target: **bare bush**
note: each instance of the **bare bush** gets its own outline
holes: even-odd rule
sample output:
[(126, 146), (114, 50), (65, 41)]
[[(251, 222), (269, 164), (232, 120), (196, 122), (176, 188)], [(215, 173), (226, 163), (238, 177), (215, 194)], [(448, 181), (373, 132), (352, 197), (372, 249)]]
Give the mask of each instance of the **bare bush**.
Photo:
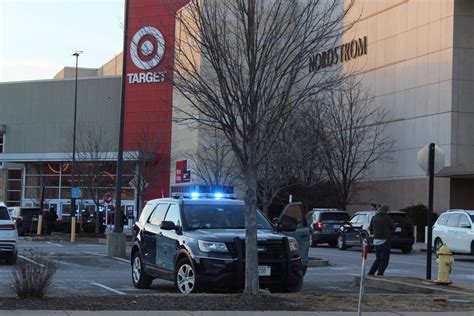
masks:
[(16, 294), (20, 299), (33, 298), (43, 298), (45, 295), (50, 285), (54, 275), (57, 270), (57, 263), (43, 259), (39, 254), (31, 254), (27, 260), (21, 260), (17, 263), (12, 272), (12, 281)]

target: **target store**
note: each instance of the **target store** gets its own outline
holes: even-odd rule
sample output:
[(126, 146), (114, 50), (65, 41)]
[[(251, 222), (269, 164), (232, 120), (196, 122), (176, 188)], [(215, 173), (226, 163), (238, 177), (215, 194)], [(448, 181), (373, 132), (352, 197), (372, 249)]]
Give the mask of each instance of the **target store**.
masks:
[[(175, 27), (175, 14), (183, 5), (184, 1), (174, 1), (171, 7), (169, 1), (131, 0), (129, 4), (127, 56), (125, 84), (124, 177), (122, 196), (122, 205), (129, 216), (135, 214), (137, 196), (142, 193), (145, 199), (168, 196), (171, 188), (177, 181), (182, 187), (192, 183), (190, 178), (175, 180), (177, 163), (179, 174), (189, 172), (183, 168), (187, 161), (171, 158), (173, 89), (169, 79), (173, 72), (169, 71), (174, 59)], [(45, 209), (54, 208), (60, 217), (71, 216), (71, 186), (73, 179), (72, 161), (76, 72), (76, 67), (64, 67), (52, 79), (18, 82), (1, 82), (0, 87), (0, 200), (9, 206), (38, 207), (42, 201)], [(97, 211), (97, 205), (109, 204), (113, 208), (114, 188), (118, 142), (123, 54), (119, 54), (98, 68), (77, 68), (77, 96), (76, 137), (74, 181), (79, 188), (78, 208), (87, 210), (92, 214)]]

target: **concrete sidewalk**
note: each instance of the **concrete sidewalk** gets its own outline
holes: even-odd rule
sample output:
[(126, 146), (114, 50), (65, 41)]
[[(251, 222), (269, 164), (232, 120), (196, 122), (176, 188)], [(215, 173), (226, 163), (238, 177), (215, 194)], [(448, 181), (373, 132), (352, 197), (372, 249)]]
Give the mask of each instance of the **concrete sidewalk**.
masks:
[[(5, 316), (80, 316), (161, 316), (177, 316), (181, 315), (196, 316), (324, 316), (350, 316), (357, 315), (357, 312), (300, 312), (282, 311), (278, 312), (272, 311), (267, 312), (249, 311), (132, 311), (46, 311), (8, 311), (0, 310), (0, 315)], [(474, 311), (468, 311), (464, 312), (363, 312), (363, 316), (429, 316), (433, 315), (438, 316), (472, 316)]]

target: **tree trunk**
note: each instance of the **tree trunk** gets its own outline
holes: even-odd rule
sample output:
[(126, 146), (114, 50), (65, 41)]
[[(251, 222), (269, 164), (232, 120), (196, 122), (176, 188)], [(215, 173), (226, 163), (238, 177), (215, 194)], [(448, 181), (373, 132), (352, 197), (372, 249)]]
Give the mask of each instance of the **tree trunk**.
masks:
[(259, 295), (259, 289), (258, 266), (257, 241), (256, 210), (257, 209), (256, 178), (256, 170), (251, 170), (252, 168), (245, 173), (247, 174), (246, 179), (247, 188), (245, 196), (246, 211), (245, 218), (246, 233), (245, 242), (246, 245), (245, 250), (245, 285), (244, 294), (249, 295)]

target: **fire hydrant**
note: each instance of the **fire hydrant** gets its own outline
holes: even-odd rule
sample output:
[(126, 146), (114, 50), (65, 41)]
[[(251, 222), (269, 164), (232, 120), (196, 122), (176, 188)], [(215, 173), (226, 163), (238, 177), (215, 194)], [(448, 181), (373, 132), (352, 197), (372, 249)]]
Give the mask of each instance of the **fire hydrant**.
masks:
[(452, 283), (449, 279), (449, 273), (450, 275), (452, 269), (452, 265), (454, 261), (452, 257), (452, 254), (449, 249), (446, 245), (442, 245), (444, 246), (441, 246), (437, 253), (438, 254), (438, 258), (436, 261), (438, 265), (438, 276), (436, 281), (435, 279), (435, 284), (449, 285)]

